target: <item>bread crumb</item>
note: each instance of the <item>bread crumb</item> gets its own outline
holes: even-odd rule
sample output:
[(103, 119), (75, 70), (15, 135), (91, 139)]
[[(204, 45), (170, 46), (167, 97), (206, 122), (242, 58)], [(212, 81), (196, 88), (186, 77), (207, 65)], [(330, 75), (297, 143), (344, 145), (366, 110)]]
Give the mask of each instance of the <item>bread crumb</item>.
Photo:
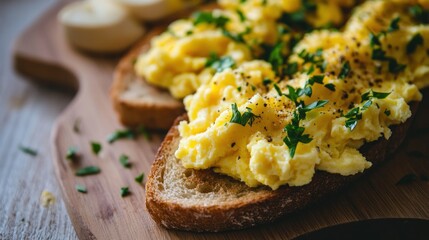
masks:
[(41, 194), (40, 198), (40, 202), (43, 207), (48, 207), (54, 204), (55, 204), (56, 200), (55, 196), (50, 192), (46, 190), (44, 190)]

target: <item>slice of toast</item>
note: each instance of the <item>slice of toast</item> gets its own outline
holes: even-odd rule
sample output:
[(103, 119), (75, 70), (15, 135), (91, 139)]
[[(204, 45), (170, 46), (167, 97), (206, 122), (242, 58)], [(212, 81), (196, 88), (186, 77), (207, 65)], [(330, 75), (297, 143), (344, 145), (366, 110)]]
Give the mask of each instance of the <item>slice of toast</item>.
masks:
[(134, 64), (138, 56), (142, 53), (147, 51), (150, 47), (150, 42), (153, 37), (159, 35), (166, 27), (157, 27), (152, 30), (125, 56), (121, 59), (115, 70), (113, 82), (110, 93), (113, 104), (121, 123), (130, 127), (134, 127), (142, 125), (150, 129), (157, 129), (166, 130), (170, 128), (176, 117), (184, 113), (184, 107), (181, 101), (172, 97), (168, 91), (156, 87), (148, 83), (136, 75), (134, 68)]
[[(283, 186), (274, 191), (267, 187), (251, 188), (241, 182), (224, 175), (216, 173), (211, 170), (201, 170), (185, 169), (180, 162), (174, 155), (180, 141), (180, 137), (177, 125), (181, 120), (185, 120), (187, 116), (182, 116), (175, 121), (175, 125), (171, 128), (158, 151), (146, 185), (146, 207), (156, 222), (168, 228), (195, 231), (209, 231), (214, 232), (226, 230), (246, 228), (258, 224), (272, 221), (279, 217), (299, 209), (328, 195), (335, 192), (363, 175), (342, 176), (321, 171), (317, 171), (310, 183), (300, 187)], [(412, 120), (410, 117), (405, 123), (392, 127), (393, 134), (389, 140), (382, 138), (377, 141), (366, 144), (360, 149), (367, 159), (376, 165), (385, 160), (387, 156), (393, 153), (401, 143)], [(418, 105), (417, 103), (411, 103), (412, 112), (415, 113)]]

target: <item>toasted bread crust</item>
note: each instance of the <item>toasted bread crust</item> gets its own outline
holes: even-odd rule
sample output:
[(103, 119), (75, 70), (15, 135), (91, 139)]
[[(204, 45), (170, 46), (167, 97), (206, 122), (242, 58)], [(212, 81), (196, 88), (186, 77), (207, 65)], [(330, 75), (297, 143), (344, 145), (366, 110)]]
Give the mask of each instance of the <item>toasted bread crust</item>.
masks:
[[(149, 212), (157, 223), (169, 228), (193, 231), (208, 231), (213, 232), (251, 227), (257, 224), (269, 222), (305, 206), (341, 189), (341, 188), (365, 174), (358, 174), (350, 176), (342, 176), (321, 171), (317, 171), (309, 184), (299, 187), (282, 186), (277, 190), (273, 191), (265, 187), (249, 188), (243, 183), (209, 170), (192, 170), (192, 180), (197, 186), (207, 184), (225, 186), (224, 181), (233, 182), (226, 185), (229, 191), (234, 192), (234, 189), (239, 189), (238, 193), (246, 192), (245, 197), (238, 197), (234, 200), (216, 204), (207, 204), (203, 201), (192, 204), (186, 204), (170, 199), (163, 194), (164, 190), (162, 186), (167, 162), (175, 161), (176, 165), (181, 163), (175, 158), (174, 153), (177, 148), (180, 137), (177, 126), (180, 121), (187, 118), (183, 116), (177, 119), (174, 125), (170, 130), (158, 151), (146, 185), (146, 205)], [(401, 143), (412, 120), (410, 117), (405, 123), (392, 127), (393, 134), (389, 140), (382, 138), (377, 141), (365, 145), (361, 150), (368, 160), (377, 165), (385, 160), (387, 156), (393, 153)], [(412, 110), (415, 114), (418, 105), (417, 103), (411, 103)], [(180, 178), (180, 173), (176, 173)]]
[[(139, 42), (135, 46), (128, 54), (121, 59), (115, 70), (113, 82), (110, 93), (113, 104), (121, 123), (127, 126), (133, 127), (144, 124), (145, 128), (166, 130), (170, 128), (176, 117), (184, 113), (184, 107), (181, 101), (173, 98), (167, 91), (156, 87), (148, 83), (143, 79), (137, 76), (134, 69), (134, 62), (140, 54), (147, 51), (150, 47), (150, 42), (153, 37), (158, 35), (166, 28), (161, 26), (154, 29), (149, 33)], [(134, 91), (134, 95), (127, 97), (127, 91)]]

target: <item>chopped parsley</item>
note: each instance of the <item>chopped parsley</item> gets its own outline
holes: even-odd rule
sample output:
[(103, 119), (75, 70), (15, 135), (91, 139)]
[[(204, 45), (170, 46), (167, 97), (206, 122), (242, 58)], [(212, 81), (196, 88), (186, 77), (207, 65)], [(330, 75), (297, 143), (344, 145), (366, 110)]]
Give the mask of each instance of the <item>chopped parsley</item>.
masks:
[(216, 72), (222, 72), (227, 69), (229, 68), (233, 68), (235, 66), (235, 62), (233, 58), (229, 56), (226, 56), (219, 58), (216, 53), (211, 53), (205, 65), (206, 67), (210, 67), (216, 70)]
[(87, 188), (85, 186), (81, 185), (76, 185), (75, 187), (77, 191), (83, 193), (87, 193)]
[(420, 23), (427, 24), (429, 23), (429, 11), (425, 10), (419, 5), (413, 5), (415, 6), (411, 6), (408, 10), (410, 14), (414, 19)]
[(392, 19), (392, 21), (391, 21), (389, 26), (387, 30), (387, 33), (389, 33), (399, 30), (399, 25), (400, 17), (395, 17), (397, 18)]
[(294, 12), (290, 13), (285, 13), (281, 16), (280, 21), (285, 24), (292, 27), (297, 29), (301, 29), (307, 31), (311, 31), (312, 27), (307, 21), (306, 17), (306, 13), (308, 13), (313, 12), (317, 10), (317, 6), (313, 1), (307, 0), (302, 0), (301, 3), (301, 8), (298, 10)]
[(246, 17), (242, 11), (238, 9), (237, 8), (236, 12), (238, 15), (241, 22), (242, 22), (246, 21)]
[(398, 21), (399, 23), (399, 18), (394, 18), (396, 19), (393, 19), (387, 31), (382, 31), (377, 35), (373, 34), (375, 33), (370, 33), (370, 44), (372, 48), (372, 53), (371, 57), (374, 61), (375, 60), (383, 61), (388, 63), (388, 68), (389, 72), (393, 74), (397, 74), (403, 71), (406, 67), (406, 65), (397, 63), (397, 60), (392, 57), (386, 56), (386, 52), (382, 49), (382, 44), (380, 40), (380, 37), (385, 35), (390, 32), (398, 30), (399, 28)]
[(97, 174), (101, 171), (99, 167), (95, 166), (88, 166), (77, 170), (75, 174), (77, 176), (84, 176)]
[(317, 49), (315, 53), (310, 53), (303, 49), (302, 51), (298, 53), (298, 56), (304, 61), (303, 64), (311, 63), (309, 64), (311, 64), (309, 68), (304, 70), (307, 74), (311, 74), (314, 70), (316, 66), (322, 72), (324, 72), (326, 67), (326, 63), (323, 57), (323, 49)]
[(312, 95), (312, 86), (316, 83), (323, 84), (324, 75), (315, 75), (311, 77), (307, 81), (304, 88), (298, 88), (296, 89), (291, 86), (287, 86), (289, 93), (287, 94), (281, 92), (281, 90), (277, 84), (274, 84), (274, 87), (279, 96), (285, 96), (295, 103), (297, 105), (299, 105), (298, 98), (304, 95), (311, 97)]
[(116, 131), (108, 136), (108, 139), (107, 139), (109, 143), (113, 143), (118, 140), (123, 139), (136, 139), (139, 135), (143, 135), (145, 138), (149, 140), (151, 138), (150, 134), (144, 126), (139, 126), (138, 128), (134, 129), (125, 129)]
[(69, 147), (66, 153), (66, 156), (65, 156), (67, 160), (76, 160), (78, 157), (78, 149), (75, 147)]
[(251, 127), (256, 118), (258, 118), (261, 116), (258, 116), (253, 113), (252, 114), (252, 109), (247, 107), (246, 108), (247, 111), (242, 114), (239, 111), (236, 103), (235, 103), (231, 105), (232, 109), (232, 116), (230, 120), (231, 123), (236, 123), (241, 125), (244, 126), (247, 124)]
[(91, 146), (92, 152), (96, 155), (100, 154), (99, 153), (102, 149), (102, 145), (100, 143), (96, 142), (91, 142)]
[(295, 154), (297, 146), (300, 142), (305, 144), (311, 142), (312, 138), (308, 134), (304, 134), (305, 128), (300, 126), (300, 121), (306, 118), (306, 113), (312, 110), (325, 106), (329, 102), (326, 100), (320, 100), (312, 103), (308, 105), (306, 105), (302, 102), (298, 105), (296, 110), (293, 114), (293, 118), (290, 124), (285, 126), (284, 130), (288, 135), (283, 139), (284, 143), (288, 146), (290, 153), (290, 157), (293, 158)]
[(391, 111), (387, 109), (385, 109), (384, 113), (386, 116), (390, 116), (391, 115)]
[(251, 32), (251, 28), (250, 27), (246, 27), (246, 29), (242, 32), (236, 34), (228, 31), (229, 30), (223, 29), (222, 30), (223, 35), (227, 37), (236, 42), (245, 44), (244, 36), (250, 33)]
[(283, 72), (284, 74), (284, 75), (292, 77), (290, 76), (292, 76), (296, 73), (298, 72), (298, 63), (296, 62), (290, 62), (292, 63), (288, 63), (286, 67), (285, 67)]
[(349, 61), (347, 61), (343, 63), (341, 70), (338, 77), (341, 79), (345, 79), (349, 74), (351, 70), (350, 64)]
[(336, 90), (336, 86), (334, 84), (330, 83), (326, 84), (325, 83), (324, 87), (332, 91), (335, 91)]
[(362, 112), (367, 109), (372, 105), (373, 101), (373, 99), (383, 99), (387, 97), (390, 93), (388, 93), (376, 92), (371, 90), (361, 95), (361, 103), (363, 103), (361, 107), (356, 107), (352, 109), (343, 116), (346, 118), (345, 125), (346, 127), (353, 131), (357, 125), (358, 121), (362, 119)]
[(266, 86), (272, 83), (272, 80), (267, 78), (265, 78), (262, 82), (264, 86)]
[(424, 44), (424, 40), (421, 34), (419, 33), (418, 33), (414, 35), (408, 43), (406, 47), (406, 50), (407, 54), (411, 54), (415, 52), (418, 46), (422, 45)]
[(130, 161), (129, 163), (129, 157), (127, 155), (123, 154), (122, 154), (119, 159), (120, 162), (122, 166), (126, 168), (130, 168), (132, 165)]
[(24, 153), (34, 157), (38, 155), (38, 154), (37, 150), (36, 150), (32, 148), (23, 146), (19, 146), (19, 149)]
[(144, 179), (145, 174), (143, 173), (141, 173), (141, 174), (136, 177), (135, 176), (135, 181), (139, 183), (142, 183)]
[(283, 47), (284, 47), (283, 42), (279, 42), (273, 47), (269, 55), (268, 61), (271, 64), (274, 71), (277, 75), (280, 75), (282, 67), (284, 63), (284, 58), (282, 53)]
[(408, 174), (402, 177), (396, 184), (397, 185), (404, 185), (409, 184), (413, 182), (417, 181), (418, 178), (416, 174), (412, 173)]
[(122, 198), (123, 197), (130, 195), (131, 192), (129, 191), (129, 187), (121, 187), (121, 188), (120, 192)]
[(213, 13), (209, 12), (198, 12), (193, 15), (194, 23), (195, 26), (203, 23), (216, 25), (215, 26), (220, 28), (224, 28), (226, 24), (229, 20), (230, 19), (226, 17), (221, 15), (219, 16), (214, 16)]

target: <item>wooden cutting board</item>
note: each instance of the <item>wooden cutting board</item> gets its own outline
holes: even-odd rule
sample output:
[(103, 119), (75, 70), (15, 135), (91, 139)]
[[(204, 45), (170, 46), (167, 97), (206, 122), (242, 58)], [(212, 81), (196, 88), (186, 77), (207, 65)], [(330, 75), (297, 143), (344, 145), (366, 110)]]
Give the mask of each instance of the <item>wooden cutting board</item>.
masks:
[[(53, 128), (51, 141), (55, 171), (69, 214), (79, 238), (84, 239), (240, 239), (292, 238), (325, 227), (360, 220), (382, 218), (412, 218), (429, 219), (429, 183), (419, 178), (429, 175), (429, 111), (429, 101), (424, 101), (416, 118), (410, 134), (398, 152), (382, 167), (369, 173), (368, 177), (352, 185), (347, 189), (317, 204), (279, 220), (272, 224), (260, 226), (245, 230), (213, 234), (206, 234), (167, 230), (154, 223), (145, 207), (145, 191), (143, 186), (135, 182), (134, 178), (142, 172), (148, 173), (156, 151), (162, 140), (164, 134), (152, 133), (152, 139), (122, 140), (109, 145), (106, 139), (109, 134), (123, 127), (118, 123), (108, 95), (114, 68), (119, 58), (94, 56), (82, 53), (69, 46), (56, 19), (57, 12), (67, 1), (62, 1), (46, 12), (25, 31), (16, 42), (14, 48), (15, 67), (20, 72), (29, 76), (31, 80), (47, 84), (61, 86), (67, 89), (76, 89), (77, 93), (74, 99), (64, 111)], [(101, 167), (101, 174), (83, 177), (75, 177), (75, 169), (89, 165), (95, 165)], [(76, 146), (81, 154), (80, 160), (73, 164), (65, 159), (67, 149), (72, 146)], [(130, 169), (126, 169), (117, 161), (121, 154), (128, 154), (133, 165)], [(402, 185), (395, 185), (401, 178), (410, 173), (416, 174), (418, 180)], [(104, 147), (98, 157), (91, 152), (90, 141), (100, 142)], [(75, 189), (76, 184), (83, 184), (89, 189), (87, 194), (78, 193)], [(120, 193), (120, 188), (128, 186), (132, 194), (122, 199)], [(77, 123), (80, 132), (73, 130)]]

